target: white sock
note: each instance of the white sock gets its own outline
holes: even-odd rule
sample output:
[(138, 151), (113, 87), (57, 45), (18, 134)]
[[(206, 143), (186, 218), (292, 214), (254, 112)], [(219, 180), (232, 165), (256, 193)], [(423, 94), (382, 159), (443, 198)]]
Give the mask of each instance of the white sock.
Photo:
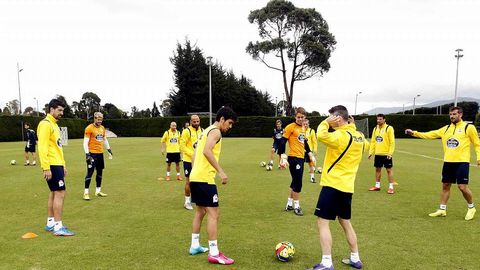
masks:
[(185, 196), (185, 203), (191, 203), (191, 197), (189, 196)]
[(55, 221), (54, 227), (54, 231), (56, 231), (62, 228), (63, 226), (63, 225), (62, 221)]
[(359, 252), (351, 252), (350, 259), (351, 262), (355, 263), (359, 261), (360, 261)]
[(54, 226), (55, 224), (54, 217), (48, 217), (47, 220), (47, 226), (50, 227)]
[(376, 182), (375, 185), (376, 188), (380, 188), (381, 187), (380, 182)]
[(36, 163), (35, 159), (32, 163), (34, 166)]
[(313, 179), (314, 177), (314, 173), (310, 173), (310, 178)]
[(439, 208), (442, 210), (446, 210), (447, 206), (448, 205), (440, 204)]
[(393, 189), (394, 187), (393, 183), (389, 183), (389, 189)]
[(101, 191), (101, 187), (96, 187), (96, 193), (102, 192)]
[(210, 241), (209, 239), (208, 243), (209, 241), (209, 254), (212, 256), (216, 256), (219, 254), (218, 243), (217, 245), (217, 240), (212, 240)]
[(294, 205), (295, 210), (296, 209), (300, 207), (300, 205), (299, 200), (295, 200), (293, 201)]
[(177, 172), (176, 175), (179, 176), (180, 176), (180, 172)]
[(87, 188), (85, 189), (84, 190), (84, 194), (89, 194), (89, 189)]
[(29, 164), (29, 160), (25, 160), (27, 161), (24, 163)]
[(288, 198), (287, 205), (288, 206), (293, 206), (293, 198)]
[(475, 207), (474, 203), (470, 204), (466, 204), (468, 205), (468, 208), (474, 208)]
[(191, 246), (192, 248), (196, 248), (200, 246), (199, 242), (200, 234), (198, 234), (192, 233), (192, 239)]
[(326, 267), (331, 267), (333, 263), (332, 262), (332, 256), (330, 255), (323, 255), (322, 257), (321, 264)]

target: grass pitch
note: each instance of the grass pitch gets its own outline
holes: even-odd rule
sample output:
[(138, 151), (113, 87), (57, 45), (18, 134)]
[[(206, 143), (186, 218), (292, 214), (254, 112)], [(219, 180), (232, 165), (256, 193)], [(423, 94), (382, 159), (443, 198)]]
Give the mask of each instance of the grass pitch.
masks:
[[(315, 217), (313, 213), (320, 189), (319, 185), (309, 183), (305, 172), (301, 203), (306, 216), (300, 217), (283, 211), (286, 202), (290, 180), (288, 171), (275, 169), (269, 173), (259, 166), (260, 161), (267, 161), (271, 139), (239, 138), (225, 138), (220, 161), (229, 177), (228, 185), (219, 185), (221, 212), (219, 227), (219, 248), (237, 261), (229, 267), (209, 265), (206, 254), (191, 256), (187, 254), (190, 241), (193, 212), (183, 209), (183, 181), (159, 181), (165, 173), (164, 158), (160, 155), (160, 138), (120, 138), (109, 140), (115, 155), (113, 160), (106, 159), (103, 189), (109, 196), (105, 198), (92, 197), (91, 201), (82, 200), (84, 178), (86, 171), (81, 140), (70, 140), (69, 145), (64, 148), (68, 171), (66, 180), (67, 190), (63, 222), (78, 235), (68, 238), (55, 237), (43, 230), (46, 220), (46, 207), (48, 188), (42, 179), (40, 166), (23, 167), (23, 143), (0, 143), (0, 244), (0, 269), (284, 269), (305, 269), (320, 261), (321, 255)], [(442, 151), (440, 141), (401, 139), (397, 141), (397, 151), (394, 157), (394, 174), (399, 184), (394, 195), (386, 195), (386, 181), (382, 180), (382, 192), (367, 192), (368, 188), (374, 184), (373, 162), (364, 158), (358, 174), (353, 202), (352, 222), (357, 233), (361, 257), (366, 269), (478, 269), (480, 242), (480, 212), (473, 221), (465, 222), (466, 203), (458, 190), (453, 186), (446, 218), (430, 218), (427, 214), (438, 207), (442, 161), (418, 156), (423, 155), (442, 159)], [(350, 269), (340, 264), (341, 259), (350, 253), (340, 225), (331, 223), (333, 238), (333, 258), (336, 269)], [(291, 241), (297, 250), (293, 261), (286, 263), (278, 262), (274, 256), (274, 246), (281, 241)], [(478, 204), (480, 196), (480, 169), (472, 166), (470, 186)], [(28, 231), (37, 233), (39, 237), (27, 241), (20, 238)], [(207, 245), (205, 222), (202, 227), (201, 244)], [(320, 148), (318, 158), (320, 165), (323, 161), (324, 148)], [(11, 159), (17, 160), (17, 166), (8, 165)], [(91, 195), (95, 184), (92, 180)]]

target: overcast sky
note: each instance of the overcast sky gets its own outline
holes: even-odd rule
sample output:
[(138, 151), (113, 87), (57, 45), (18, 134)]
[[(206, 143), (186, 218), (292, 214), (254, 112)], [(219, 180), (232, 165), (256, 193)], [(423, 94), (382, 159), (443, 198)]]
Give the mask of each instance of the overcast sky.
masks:
[[(184, 42), (185, 36), (226, 68), (250, 78), (257, 88), (281, 99), (283, 91), (281, 73), (267, 68), (261, 63), (253, 60), (245, 51), (248, 41), (259, 40), (257, 27), (246, 20), (250, 11), (264, 7), (268, 1), (238, 0), (191, 0), (159, 1), (133, 0), (45, 1), (0, 0), (0, 107), (4, 107), (6, 102), (18, 98), (16, 62), (24, 69), (20, 74), (22, 105), (36, 107), (34, 97), (38, 98), (41, 107), (57, 94), (63, 94), (69, 103), (80, 100), (82, 94), (87, 91), (97, 92), (103, 103), (110, 102), (127, 111), (134, 105), (142, 109), (151, 108), (154, 100), (160, 103), (174, 86), (172, 67), (170, 60), (177, 42)], [(326, 19), (338, 44), (330, 59), (331, 70), (322, 77), (317, 77), (295, 84), (294, 105), (324, 113), (333, 105), (344, 104), (353, 112), (356, 92), (363, 91), (358, 97), (358, 113), (382, 106), (411, 106), (414, 96), (420, 93), (417, 103), (426, 103), (441, 99), (454, 99), (456, 65), (455, 49), (462, 48), (465, 56), (460, 60), (458, 95), (480, 98), (480, 15), (480, 1), (462, 0), (320, 0), (308, 1), (292, 1), (297, 7), (314, 8)]]

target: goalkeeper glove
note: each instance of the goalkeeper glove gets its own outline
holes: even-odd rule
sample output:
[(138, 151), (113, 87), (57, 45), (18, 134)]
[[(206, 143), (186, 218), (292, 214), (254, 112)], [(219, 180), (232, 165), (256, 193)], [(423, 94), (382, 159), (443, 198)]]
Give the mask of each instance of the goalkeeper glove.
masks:
[(287, 159), (287, 155), (285, 154), (281, 154), (280, 161), (280, 166), (284, 168), (285, 167), (289, 166), (288, 160)]

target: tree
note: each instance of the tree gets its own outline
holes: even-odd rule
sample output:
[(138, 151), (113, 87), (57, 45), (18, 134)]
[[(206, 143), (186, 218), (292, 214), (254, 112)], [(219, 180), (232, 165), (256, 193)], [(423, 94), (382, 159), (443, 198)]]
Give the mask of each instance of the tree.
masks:
[(131, 117), (134, 118), (138, 117), (139, 115), (139, 111), (137, 107), (136, 106), (132, 106), (134, 107), (131, 107)]
[(170, 110), (172, 101), (170, 99), (167, 99), (163, 100), (159, 107), (160, 107), (160, 110), (163, 117), (170, 116), (171, 116), (171, 112)]
[(16, 99), (9, 101), (6, 106), (6, 107), (11, 115), (19, 115), (21, 113), (20, 110), (20, 102)]
[(23, 115), (29, 116), (36, 115), (36, 113), (34, 109), (32, 108), (34, 107), (29, 106), (27, 107), (26, 107), (23, 113)]
[(82, 98), (79, 103), (78, 106), (79, 109), (85, 110), (84, 112), (86, 115), (86, 120), (88, 120), (92, 117), (93, 117), (94, 112), (102, 110), (101, 109), (101, 104), (100, 106), (101, 99), (95, 93), (91, 92), (85, 92), (82, 96)]
[(152, 110), (151, 111), (151, 117), (158, 117), (160, 116), (160, 112), (157, 106), (155, 101), (154, 101)]
[[(296, 81), (302, 81), (310, 78), (316, 75), (322, 75), (330, 69), (329, 59), (336, 43), (334, 36), (330, 33), (328, 25), (319, 12), (314, 9), (308, 8), (307, 9), (295, 7), (291, 2), (284, 0), (272, 0), (263, 8), (251, 11), (248, 17), (249, 23), (255, 23), (258, 25), (259, 35), (262, 41), (250, 42), (246, 48), (246, 52), (250, 54), (254, 59), (260, 61), (269, 68), (282, 72), (283, 83), (287, 104), (287, 113), (291, 115), (294, 89), (294, 85)], [(266, 56), (271, 53), (279, 59), (280, 66), (276, 66), (266, 59)], [(292, 61), (290, 79), (290, 84), (288, 85), (286, 61)]]
[(61, 101), (65, 104), (64, 113), (62, 117), (63, 118), (75, 118), (75, 114), (74, 114), (71, 106), (69, 105), (64, 96), (58, 94), (54, 97), (57, 99)]
[(10, 110), (8, 106), (6, 106), (3, 110), (2, 114), (8, 116), (12, 115), (11, 114)]
[(103, 110), (102, 110), (105, 119), (121, 119), (122, 117), (122, 111), (115, 106), (116, 105), (109, 103), (107, 103), (103, 105)]

